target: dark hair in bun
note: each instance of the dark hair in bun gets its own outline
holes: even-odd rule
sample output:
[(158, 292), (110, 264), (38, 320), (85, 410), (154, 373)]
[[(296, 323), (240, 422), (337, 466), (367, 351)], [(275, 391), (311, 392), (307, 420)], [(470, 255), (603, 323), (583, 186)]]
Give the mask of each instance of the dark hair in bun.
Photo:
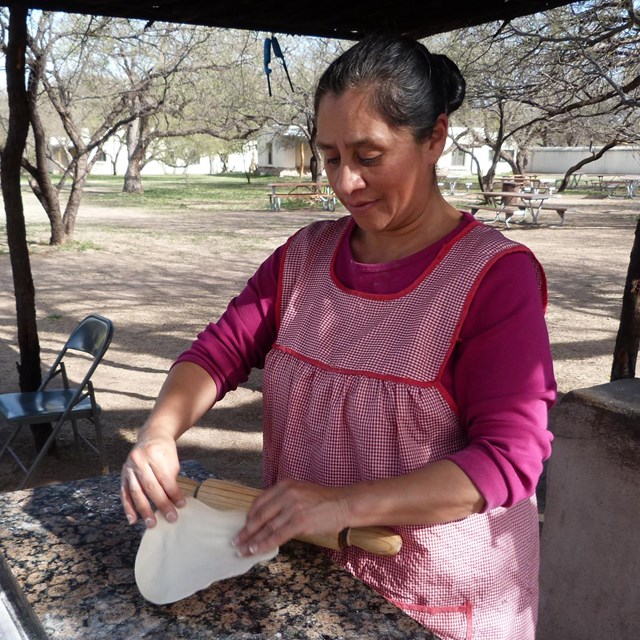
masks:
[(348, 89), (365, 88), (369, 91), (370, 103), (390, 125), (410, 128), (416, 141), (422, 142), (429, 138), (439, 114), (452, 114), (462, 104), (465, 94), (466, 83), (457, 66), (445, 55), (432, 54), (424, 45), (413, 39), (405, 36), (373, 35), (364, 38), (332, 62), (320, 79), (315, 94), (315, 106), (316, 114), (321, 98), (327, 93), (341, 94)]

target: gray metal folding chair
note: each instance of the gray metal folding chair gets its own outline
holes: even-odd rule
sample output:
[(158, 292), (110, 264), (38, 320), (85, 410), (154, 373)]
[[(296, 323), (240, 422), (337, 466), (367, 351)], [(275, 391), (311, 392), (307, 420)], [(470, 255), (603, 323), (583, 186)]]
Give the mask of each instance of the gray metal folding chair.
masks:
[[(99, 456), (103, 474), (109, 472), (99, 418), (101, 410), (95, 399), (94, 390), (91, 380), (95, 370), (106, 352), (112, 340), (114, 329), (112, 321), (99, 315), (91, 314), (76, 326), (37, 391), (0, 394), (0, 412), (6, 421), (14, 428), (0, 450), (0, 462), (7, 452), (11, 455), (25, 475), (19, 488), (23, 489), (55, 441), (56, 437), (64, 423), (71, 422), (76, 447), (82, 459), (81, 439)], [(52, 432), (29, 467), (11, 446), (23, 425), (52, 423)], [(82, 357), (74, 358), (74, 373), (77, 373), (78, 360), (82, 361), (83, 377), (77, 385), (70, 386), (65, 358), (69, 361), (72, 351), (88, 354), (90, 358)], [(79, 431), (77, 419), (86, 419), (92, 422), (95, 428), (95, 444)], [(60, 375), (61, 388), (51, 388), (49, 384)]]

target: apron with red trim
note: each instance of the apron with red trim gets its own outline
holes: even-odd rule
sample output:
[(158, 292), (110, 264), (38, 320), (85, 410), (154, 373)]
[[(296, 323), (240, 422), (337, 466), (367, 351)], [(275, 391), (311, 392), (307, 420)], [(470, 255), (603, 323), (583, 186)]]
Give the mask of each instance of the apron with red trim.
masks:
[[(264, 480), (267, 487), (286, 477), (333, 487), (405, 474), (453, 454), (466, 446), (465, 432), (459, 423), (456, 405), (440, 384), (440, 377), (458, 335), (461, 323), (478, 283), (490, 265), (504, 253), (529, 250), (481, 223), (471, 223), (443, 249), (412, 286), (394, 295), (365, 294), (345, 288), (336, 278), (333, 266), (337, 248), (352, 224), (349, 218), (319, 222), (302, 229), (289, 241), (281, 272), (277, 340), (266, 359), (264, 377)], [(533, 497), (510, 508), (498, 508), (446, 524), (389, 527), (402, 536), (403, 546), (398, 556), (380, 556), (351, 547), (330, 554), (340, 564), (444, 640), (534, 640), (537, 613), (539, 552), (537, 508)], [(538, 273), (541, 295), (546, 295), (543, 271), (532, 256)]]

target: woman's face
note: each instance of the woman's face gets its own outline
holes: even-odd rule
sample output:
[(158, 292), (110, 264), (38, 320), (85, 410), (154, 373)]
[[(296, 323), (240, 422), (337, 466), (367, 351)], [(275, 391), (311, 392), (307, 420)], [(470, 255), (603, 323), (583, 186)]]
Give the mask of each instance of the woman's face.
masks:
[(418, 222), (427, 211), (430, 196), (436, 188), (434, 177), (434, 167), (442, 151), (446, 137), (446, 116), (441, 116), (432, 137), (424, 143), (417, 143), (409, 129), (390, 126), (369, 106), (366, 91), (349, 90), (338, 96), (330, 92), (321, 98), (317, 112), (318, 143), (323, 155), (328, 180), (337, 196), (350, 213), (359, 227), (364, 230), (389, 232), (405, 229)]

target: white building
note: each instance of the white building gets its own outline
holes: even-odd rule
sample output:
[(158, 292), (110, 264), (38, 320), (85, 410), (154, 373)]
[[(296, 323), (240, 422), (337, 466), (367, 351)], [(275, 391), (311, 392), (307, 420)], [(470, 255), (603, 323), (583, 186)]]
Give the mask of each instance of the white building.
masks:
[[(450, 143), (445, 147), (445, 151), (439, 160), (437, 169), (439, 174), (451, 177), (462, 177), (475, 175), (478, 171), (473, 156), (479, 164), (481, 171), (484, 175), (488, 171), (493, 159), (493, 150), (488, 146), (473, 146), (470, 137), (463, 137), (459, 140), (461, 144), (470, 149), (472, 153), (463, 152), (452, 144), (453, 139), (459, 136), (465, 129), (460, 127), (451, 127), (449, 135)], [(510, 164), (500, 160), (496, 169), (496, 174), (511, 173)]]
[(310, 172), (310, 161), (312, 153), (306, 137), (301, 129), (296, 126), (291, 126), (282, 133), (272, 133), (261, 136), (257, 141), (258, 170), (265, 174), (278, 175), (301, 175)]
[[(228, 154), (223, 162), (221, 155), (201, 156), (197, 162), (188, 162), (178, 159), (173, 166), (157, 160), (152, 160), (146, 163), (141, 172), (143, 176), (162, 175), (182, 175), (186, 173), (190, 175), (208, 175), (222, 173), (225, 169), (229, 172), (249, 172), (257, 165), (257, 143), (247, 141), (242, 152)], [(124, 176), (127, 169), (127, 153), (126, 146), (115, 135), (103, 145), (102, 151), (92, 170), (93, 175), (113, 175)]]
[[(258, 161), (257, 142), (252, 141), (245, 143), (243, 151), (226, 155), (224, 159), (220, 155), (202, 156), (195, 162), (188, 162), (178, 159), (174, 166), (157, 160), (152, 160), (146, 163), (141, 172), (143, 176), (164, 175), (182, 175), (186, 173), (193, 175), (207, 175), (218, 174), (224, 171), (231, 172), (246, 172), (254, 170)], [(107, 175), (124, 176), (127, 169), (127, 151), (126, 146), (117, 136), (113, 136), (105, 142), (100, 150), (94, 150), (92, 157), (98, 156), (91, 171), (92, 175)], [(67, 167), (70, 157), (70, 147), (63, 138), (50, 138), (50, 145), (55, 162), (50, 162), (50, 168), (53, 173), (60, 172), (60, 167)]]

